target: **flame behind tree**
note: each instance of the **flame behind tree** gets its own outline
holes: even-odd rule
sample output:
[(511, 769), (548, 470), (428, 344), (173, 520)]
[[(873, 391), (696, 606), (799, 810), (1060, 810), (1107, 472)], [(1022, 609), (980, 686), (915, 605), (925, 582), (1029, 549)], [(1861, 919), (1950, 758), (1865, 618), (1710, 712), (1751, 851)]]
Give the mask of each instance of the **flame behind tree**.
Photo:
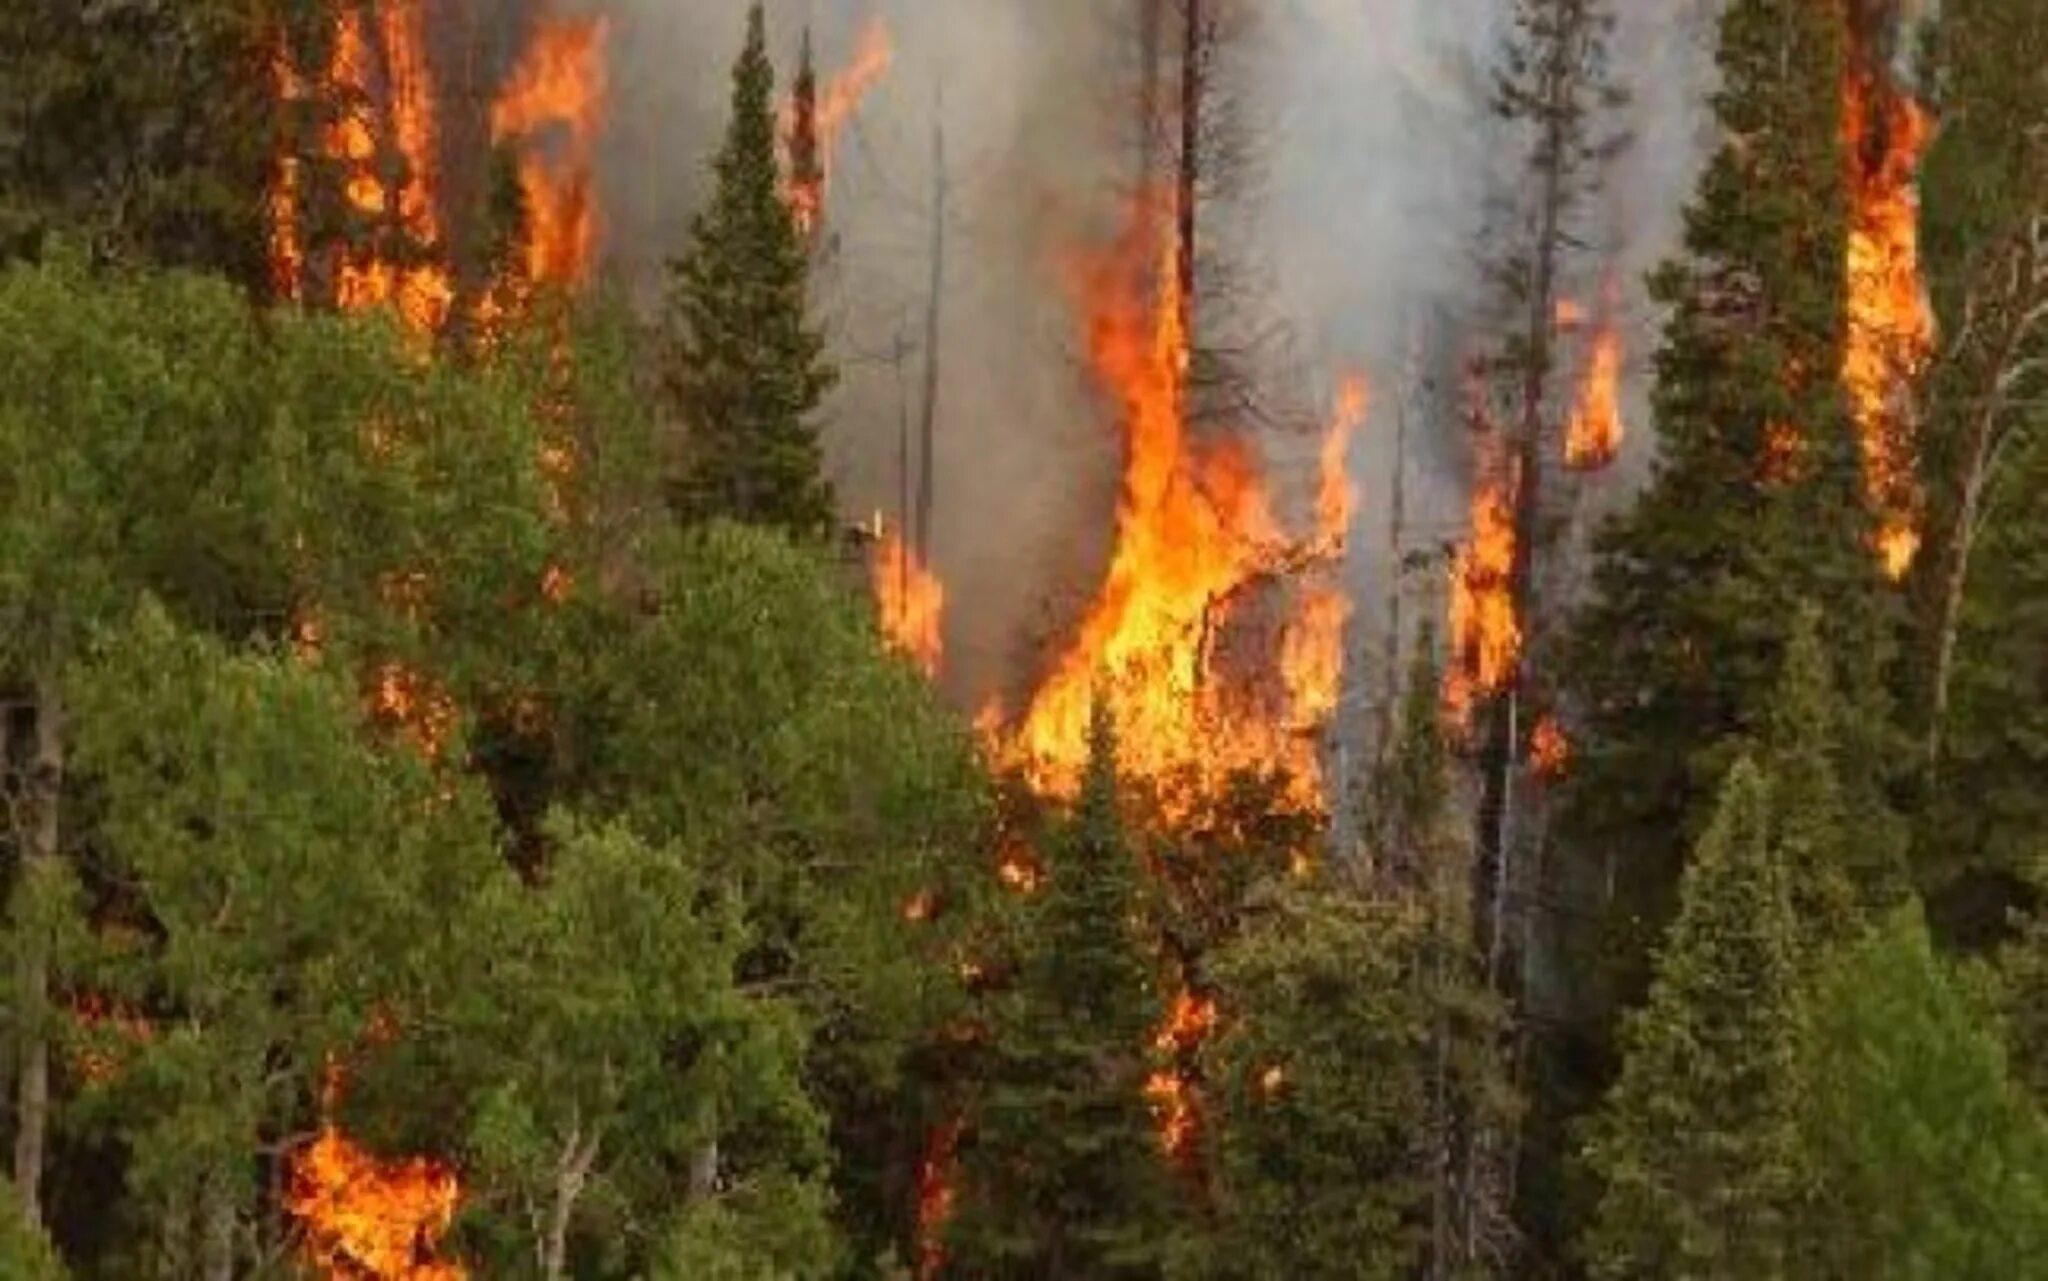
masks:
[[(388, 0), (375, 8), (375, 26), (365, 21), (363, 7), (344, 6), (336, 17), (331, 58), (322, 75), (309, 85), (282, 48), (273, 58), (272, 75), (281, 101), (316, 99), (325, 121), (319, 137), (320, 152), (340, 172), (345, 205), (365, 225), (363, 233), (325, 253), (332, 303), (345, 311), (393, 305), (413, 333), (434, 334), (446, 320), (455, 291), (445, 257), (438, 193), (438, 126), (434, 83), (426, 48), (425, 21), (419, 0)], [(278, 296), (299, 301), (305, 297), (308, 257), (303, 220), (306, 168), (298, 155), (281, 156), (267, 199), (272, 281)], [(403, 165), (404, 179), (394, 187), (387, 179), (387, 157), (395, 154)]]
[[(1616, 459), (1626, 434), (1620, 402), (1625, 349), (1619, 315), (1619, 286), (1611, 274), (1604, 288), (1599, 317), (1591, 335), (1589, 351), (1565, 437), (1565, 462), (1573, 470), (1592, 471), (1602, 470)], [(1578, 328), (1588, 321), (1582, 310), (1576, 312), (1570, 325), (1563, 322), (1566, 307), (1573, 305), (1567, 300), (1559, 302), (1560, 328)]]
[(864, 27), (850, 64), (821, 88), (817, 81), (809, 32), (805, 34), (801, 65), (792, 96), (783, 109), (781, 127), (789, 162), (786, 197), (801, 233), (807, 238), (814, 236), (823, 219), (827, 186), (835, 142), (868, 94), (893, 65), (894, 45), (886, 24), (877, 16)]
[(1917, 486), (1915, 429), (1909, 399), (1911, 385), (1926, 368), (1935, 345), (1935, 322), (1922, 277), (1917, 182), (1919, 163), (1934, 134), (1931, 116), (1865, 56), (1855, 57), (1844, 85), (1842, 128), (1850, 169), (1848, 188), (1852, 204), (1847, 254), (1848, 323), (1842, 377), (1862, 446), (1866, 495), (1879, 519), (1878, 550), (1887, 574), (1901, 578), (1918, 554), (1921, 501)]
[(593, 187), (594, 141), (603, 122), (608, 88), (605, 52), (609, 24), (602, 18), (563, 18), (545, 14), (537, 22), (527, 49), (491, 107), (491, 131), (494, 144), (516, 146), (518, 180), (526, 217), (526, 282), (573, 288), (584, 282), (593, 263), (600, 228)]
[[(1179, 286), (1171, 200), (1149, 195), (1135, 202), (1125, 234), (1112, 252), (1076, 272), (1088, 319), (1091, 364), (1098, 385), (1112, 400), (1126, 448), (1112, 557), (1096, 597), (1016, 728), (1009, 749), (1041, 791), (1071, 795), (1086, 762), (1091, 705), (1101, 698), (1116, 726), (1122, 773), (1156, 784), (1169, 816), (1187, 813), (1198, 798), (1219, 794), (1232, 774), (1284, 770), (1298, 804), (1321, 806), (1321, 766), (1313, 739), (1257, 695), (1260, 676), (1225, 671), (1217, 641), (1255, 594), (1341, 556), (1350, 498), (1342, 473), (1344, 438), (1365, 406), (1361, 390), (1349, 396), (1329, 450), (1318, 539), (1289, 540), (1275, 519), (1258, 468), (1240, 441), (1196, 442), (1187, 421), (1188, 338)], [(1292, 668), (1305, 679), (1291, 701), (1319, 710), (1334, 705), (1335, 680), (1341, 668), (1342, 599), (1298, 594), (1290, 610), (1295, 649)]]
[(1502, 692), (1513, 678), (1523, 639), (1512, 590), (1516, 540), (1513, 466), (1496, 443), (1484, 450), (1471, 504), (1471, 536), (1455, 557), (1451, 573), (1449, 623), (1451, 654), (1445, 677), (1444, 707), (1457, 724), (1468, 727), (1477, 702)]
[(910, 657), (927, 677), (936, 678), (943, 655), (942, 625), (945, 596), (944, 584), (919, 559), (898, 528), (883, 529), (871, 568), (871, 580), (877, 603), (881, 630), (888, 645)]

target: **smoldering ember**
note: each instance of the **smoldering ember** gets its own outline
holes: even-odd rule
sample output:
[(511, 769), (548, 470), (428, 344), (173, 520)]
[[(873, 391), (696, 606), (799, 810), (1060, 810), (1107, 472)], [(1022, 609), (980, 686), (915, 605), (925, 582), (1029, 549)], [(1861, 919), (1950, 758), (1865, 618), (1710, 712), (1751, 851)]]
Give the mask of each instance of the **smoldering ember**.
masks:
[(0, 803), (0, 1280), (1331, 1281), (2048, 1278), (2048, 363), (2048, 3), (2020, 0), (13, 0), (0, 8)]

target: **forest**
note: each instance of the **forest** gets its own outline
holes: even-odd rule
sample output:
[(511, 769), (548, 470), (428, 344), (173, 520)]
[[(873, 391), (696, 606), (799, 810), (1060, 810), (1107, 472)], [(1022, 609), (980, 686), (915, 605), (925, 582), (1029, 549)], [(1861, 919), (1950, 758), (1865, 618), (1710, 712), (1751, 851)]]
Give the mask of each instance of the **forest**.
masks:
[(0, 1281), (1273, 1281), (2048, 1280), (2048, 2), (2009, 0), (7, 0), (0, 32)]

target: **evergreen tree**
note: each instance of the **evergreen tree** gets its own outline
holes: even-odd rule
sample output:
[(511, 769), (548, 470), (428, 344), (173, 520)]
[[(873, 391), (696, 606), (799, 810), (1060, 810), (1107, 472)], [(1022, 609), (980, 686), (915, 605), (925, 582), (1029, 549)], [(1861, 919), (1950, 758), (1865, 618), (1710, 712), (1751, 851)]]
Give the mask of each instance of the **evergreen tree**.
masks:
[(695, 218), (686, 255), (673, 264), (665, 322), (670, 346), (665, 368), (665, 385), (687, 433), (688, 463), (676, 497), (680, 511), (691, 520), (719, 517), (776, 526), (803, 537), (829, 529), (834, 513), (813, 416), (836, 377), (823, 358), (824, 340), (807, 315), (807, 254), (785, 194), (778, 159), (773, 69), (768, 58), (763, 10), (758, 2), (748, 12), (746, 42), (733, 71), (732, 116), (714, 167), (716, 186), (709, 206)]
[(1413, 964), (1423, 952), (1427, 923), (1412, 903), (1371, 902), (1322, 877), (1310, 885), (1276, 889), (1255, 905), (1245, 933), (1210, 966), (1224, 1030), (1204, 1049), (1205, 1076), (1212, 1086), (1218, 1229), (1202, 1245), (1192, 1275), (1222, 1279), (1398, 1278), (1413, 1275), (1430, 1241), (1431, 1167), (1415, 1160), (1416, 1117), (1429, 1115), (1435, 1102), (1431, 1026), (1439, 993), (1415, 980)]
[(1802, 994), (1795, 924), (1784, 869), (1771, 847), (1765, 780), (1745, 759), (1729, 773), (1715, 817), (1686, 870), (1678, 916), (1661, 952), (1647, 1005), (1626, 1020), (1621, 1077), (1590, 1128), (1584, 1156), (1604, 1188), (1584, 1249), (1593, 1271), (1599, 1277), (1770, 1280), (1790, 1277), (1792, 1239), (1801, 1180), (1798, 1116)]
[(15, 1281), (61, 1281), (66, 1274), (49, 1242), (40, 1230), (27, 1222), (9, 1184), (0, 1180), (0, 1275)]
[(1759, 730), (1799, 599), (1821, 609), (1823, 647), (1836, 668), (1839, 787), (1857, 842), (1886, 845), (1884, 777), (1901, 755), (1892, 740), (1881, 679), (1888, 613), (1861, 484), (1859, 447), (1839, 387), (1845, 324), (1846, 195), (1840, 119), (1846, 29), (1838, 7), (1801, 0), (1734, 0), (1722, 16), (1715, 114), (1724, 136), (1687, 215), (1684, 252), (1655, 275), (1652, 294), (1670, 310), (1653, 399), (1659, 455), (1652, 481), (1636, 505), (1598, 537), (1593, 598), (1576, 624), (1566, 680), (1584, 726), (1561, 816), (1572, 856), (1594, 864), (1593, 882), (1615, 885), (1608, 929), (1621, 992), (1640, 990), (1649, 942), (1671, 911), (1679, 866), (1740, 734)]
[(1046, 883), (1026, 915), (1028, 951), (995, 1019), (991, 1074), (960, 1154), (959, 1204), (947, 1248), (959, 1275), (994, 1278), (1157, 1278), (1172, 1242), (1173, 1173), (1144, 1093), (1152, 1065), (1147, 1048), (1165, 1015), (1139, 928), (1142, 907), (1139, 865), (1119, 818), (1114, 746), (1107, 711), (1097, 708), (1087, 777), (1073, 812), (1050, 841)]
[(1893, 913), (1868, 939), (1838, 955), (1823, 973), (1812, 1003), (1812, 1045), (1803, 1127), (1815, 1188), (1800, 1237), (1805, 1276), (1992, 1281), (2034, 1275), (2048, 1256), (2048, 1123), (2012, 1077), (1995, 1028), (1976, 993), (1934, 953), (1917, 903)]
[(1762, 765), (1771, 783), (1772, 839), (1785, 868), (1803, 944), (1817, 953), (1855, 934), (1866, 907), (1900, 888), (1904, 870), (1888, 857), (1896, 847), (1873, 848), (1856, 843), (1857, 830), (1845, 812), (1838, 779), (1836, 727), (1840, 716), (1815, 611), (1802, 607), (1792, 628), (1776, 690), (1765, 716)]

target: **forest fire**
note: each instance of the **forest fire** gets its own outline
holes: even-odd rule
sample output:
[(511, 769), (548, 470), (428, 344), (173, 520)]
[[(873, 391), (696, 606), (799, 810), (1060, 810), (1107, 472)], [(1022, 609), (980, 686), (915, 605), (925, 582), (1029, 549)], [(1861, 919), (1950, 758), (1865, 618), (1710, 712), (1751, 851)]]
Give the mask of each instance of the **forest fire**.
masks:
[(459, 1182), (453, 1172), (421, 1157), (392, 1163), (380, 1162), (330, 1125), (292, 1157), (286, 1208), (302, 1225), (308, 1257), (336, 1281), (367, 1279), (374, 1281), (460, 1281), (468, 1275), (460, 1265), (434, 1259), (437, 1244), (449, 1229), (459, 1202)]
[[(1159, 1118), (1161, 1143), (1172, 1156), (1186, 1158), (1200, 1129), (1193, 1084), (1177, 1061), (1154, 1072), (1148, 1079), (1145, 1092)], [(1185, 993), (1176, 997), (1167, 1022), (1156, 1035), (1153, 1048), (1170, 1060), (1182, 1060), (1205, 1040), (1216, 1024), (1216, 1008), (1212, 1001)]]
[(944, 1234), (954, 1209), (958, 1194), (953, 1182), (963, 1124), (956, 1119), (941, 1125), (931, 1136), (918, 1169), (917, 1189), (918, 1195), (916, 1226), (917, 1260), (915, 1275), (920, 1281), (934, 1281), (943, 1274), (946, 1260)]
[(1472, 533), (1468, 542), (1458, 552), (1452, 568), (1449, 614), (1450, 660), (1445, 680), (1444, 701), (1447, 713), (1459, 726), (1468, 726), (1477, 702), (1502, 691), (1513, 674), (1523, 640), (1512, 597), (1512, 579), (1516, 548), (1513, 502), (1514, 468), (1495, 447), (1484, 453), (1471, 504)]
[(494, 144), (518, 146), (517, 173), (526, 215), (526, 281), (572, 288), (584, 281), (591, 267), (599, 233), (598, 212), (593, 190), (594, 142), (603, 119), (607, 88), (605, 50), (608, 28), (604, 18), (539, 18), (529, 46), (491, 107), (491, 131)]
[[(403, 262), (369, 244), (336, 248), (329, 266), (333, 304), (349, 311), (393, 304), (411, 332), (431, 335), (444, 324), (453, 299), (453, 280), (441, 258), (441, 217), (435, 188), (437, 135), (433, 83), (427, 60), (424, 19), (417, 0), (394, 0), (378, 9), (374, 34), (358, 9), (344, 9), (337, 15), (331, 61), (313, 90), (333, 115), (320, 136), (321, 152), (344, 169), (343, 195), (353, 214), (402, 233), (408, 249)], [(267, 198), (272, 281), (281, 298), (303, 300), (308, 266), (302, 221), (305, 169), (298, 156), (281, 157)], [(282, 49), (273, 60), (274, 85), (281, 101), (302, 100), (310, 90)], [(405, 174), (395, 193), (386, 178), (385, 158), (394, 147)]]
[(1610, 321), (1602, 324), (1592, 338), (1590, 356), (1567, 429), (1565, 449), (1567, 465), (1576, 470), (1600, 470), (1616, 459), (1625, 433), (1620, 407), (1620, 392), (1623, 358), (1623, 340), (1619, 328)]
[[(1326, 450), (1317, 535), (1306, 543), (1288, 539), (1275, 519), (1256, 463), (1238, 440), (1200, 443), (1189, 434), (1185, 410), (1189, 350), (1165, 202), (1141, 198), (1114, 253), (1083, 264), (1077, 273), (1089, 322), (1090, 359), (1098, 385), (1113, 399), (1126, 450), (1112, 558), (1093, 602), (1013, 732), (1008, 750), (1042, 792), (1071, 793), (1085, 766), (1091, 706), (1103, 699), (1117, 728), (1122, 771), (1155, 784), (1169, 817), (1182, 814), (1238, 772), (1284, 770), (1298, 803), (1319, 807), (1322, 789), (1317, 747), (1307, 728), (1260, 697), (1259, 681), (1282, 673), (1233, 673), (1219, 658), (1219, 639), (1262, 591), (1341, 557), (1351, 498), (1342, 467), (1349, 433), (1365, 407), (1362, 385), (1347, 393)], [(1334, 705), (1345, 603), (1333, 590), (1293, 600), (1281, 659), (1295, 688), (1278, 691), (1295, 708), (1321, 714)]]
[(793, 166), (786, 197), (801, 232), (808, 238), (822, 223), (833, 149), (841, 132), (872, 88), (887, 72), (894, 61), (894, 43), (885, 23), (877, 16), (863, 30), (850, 64), (821, 89), (804, 89), (785, 107), (781, 130), (793, 157), (803, 157)]
[[(455, 1172), (424, 1157), (385, 1162), (356, 1145), (327, 1120), (316, 1138), (298, 1148), (288, 1159), (285, 1208), (299, 1223), (307, 1257), (333, 1281), (464, 1281), (468, 1272), (460, 1265), (436, 1259), (438, 1243), (451, 1226), (460, 1198), (460, 1184)], [(322, 1110), (331, 1114), (346, 1086), (346, 1072), (337, 1062), (328, 1063), (320, 1093)], [(381, 1014), (369, 1028), (372, 1041), (387, 1040), (397, 1032)]]
[(870, 573), (884, 639), (895, 649), (911, 658), (929, 679), (937, 676), (943, 655), (942, 623), (945, 600), (944, 583), (921, 562), (897, 529), (882, 530), (881, 539), (872, 561)]
[(1861, 442), (1866, 494), (1879, 520), (1878, 548), (1886, 573), (1896, 580), (1912, 565), (1920, 543), (1915, 427), (1907, 397), (1935, 350), (1935, 322), (1923, 280), (1919, 240), (1918, 166), (1935, 130), (1931, 116), (1879, 71), (1858, 67), (1845, 80), (1843, 114), (1844, 145), (1849, 158), (1852, 211), (1847, 253), (1848, 325), (1842, 377)]

